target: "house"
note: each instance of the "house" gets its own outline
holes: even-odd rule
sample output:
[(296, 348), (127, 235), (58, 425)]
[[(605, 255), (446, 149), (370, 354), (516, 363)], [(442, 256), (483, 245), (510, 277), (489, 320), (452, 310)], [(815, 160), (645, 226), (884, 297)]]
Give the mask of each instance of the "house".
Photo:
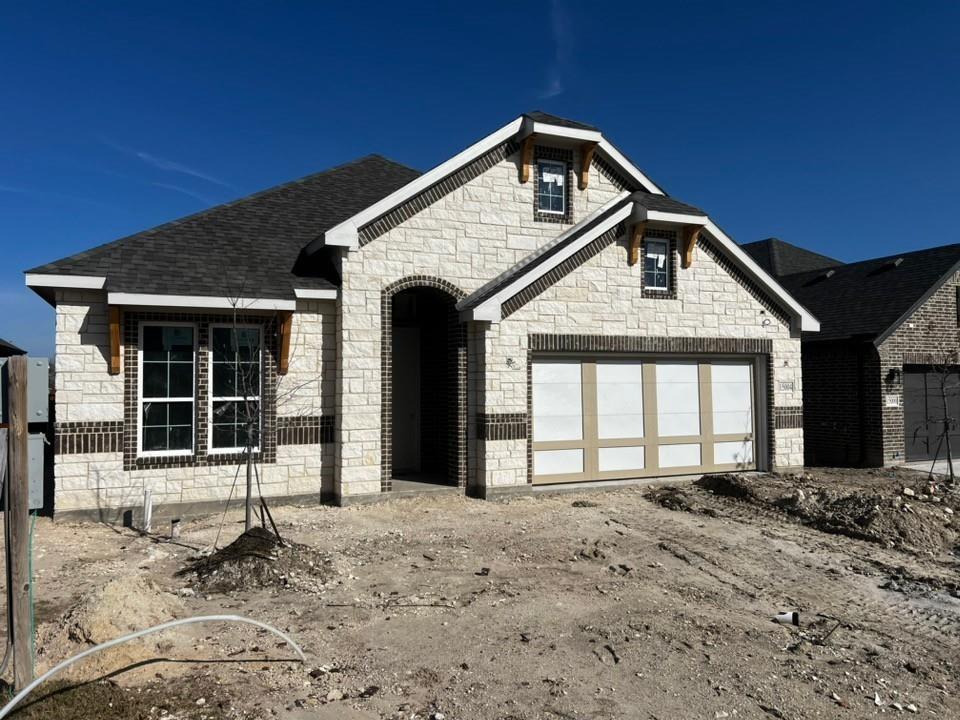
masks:
[(25, 355), (27, 352), (0, 337), (0, 358), (10, 357), (16, 355)]
[[(957, 372), (943, 367), (958, 344), (960, 273), (960, 243), (846, 264), (773, 238), (743, 246), (744, 250), (777, 279), (802, 304), (822, 321), (819, 333), (803, 333), (803, 422), (807, 465), (878, 466), (945, 457), (942, 384), (947, 379), (949, 414), (960, 418), (960, 394), (949, 388), (958, 384)], [(954, 451), (960, 448), (960, 432), (955, 427), (950, 435)]]
[(592, 126), (533, 111), (522, 115), (425, 174), (373, 155), (27, 271), (26, 283), (57, 308), (57, 507), (62, 510), (136, 506), (147, 487), (156, 501), (199, 508), (223, 503), (233, 490), (247, 434), (242, 406), (257, 409), (254, 449), (260, 487), (266, 496), (325, 498), (343, 505), (432, 488), (490, 498), (549, 484), (624, 480), (728, 469), (786, 467), (802, 464), (800, 332), (817, 330), (818, 322), (702, 211), (669, 196)]

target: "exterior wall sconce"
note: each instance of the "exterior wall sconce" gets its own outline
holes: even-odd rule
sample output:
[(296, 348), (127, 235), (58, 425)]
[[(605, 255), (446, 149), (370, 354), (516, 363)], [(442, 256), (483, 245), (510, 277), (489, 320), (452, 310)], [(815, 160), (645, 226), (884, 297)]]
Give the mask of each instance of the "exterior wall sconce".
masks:
[(889, 386), (899, 385), (901, 381), (902, 377), (902, 370), (899, 368), (891, 368), (888, 372), (885, 378), (885, 383)]

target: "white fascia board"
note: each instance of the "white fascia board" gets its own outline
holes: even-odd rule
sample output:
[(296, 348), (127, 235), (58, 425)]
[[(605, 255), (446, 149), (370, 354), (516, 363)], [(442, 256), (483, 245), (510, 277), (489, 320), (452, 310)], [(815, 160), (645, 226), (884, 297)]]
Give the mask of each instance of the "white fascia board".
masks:
[(25, 285), (32, 288), (62, 288), (85, 289), (104, 289), (106, 282), (106, 277), (96, 276), (68, 275), (43, 274), (38, 273), (25, 273)]
[(245, 298), (236, 298), (209, 296), (197, 296), (127, 293), (111, 293), (107, 297), (109, 305), (142, 306), (192, 308), (235, 309), (242, 311), (253, 310), (273, 310), (292, 311), (296, 309), (296, 302), (292, 300)]
[[(461, 315), (462, 320), (497, 322), (501, 321), (501, 305), (508, 299), (544, 275), (598, 237), (631, 215), (633, 203), (628, 203), (529, 272), (520, 275), (517, 279), (471, 310), (464, 311)], [(612, 206), (629, 196), (629, 192), (623, 192), (593, 213), (582, 222), (586, 223), (596, 216), (608, 210)], [(568, 235), (579, 230), (577, 225), (563, 234)], [(557, 241), (563, 243), (563, 235)]]
[(634, 219), (638, 221), (644, 221), (659, 222), (692, 225), (705, 225), (709, 218), (704, 215), (692, 215), (653, 210), (649, 210), (637, 204)]
[(571, 128), (540, 122), (527, 123), (531, 134), (564, 138), (584, 142), (593, 142), (600, 143), (603, 139), (602, 135), (599, 131)]
[(660, 195), (666, 194), (615, 147), (605, 139), (601, 139), (599, 146), (600, 151), (608, 157), (614, 165), (622, 169), (636, 182), (646, 189), (649, 193)]
[(295, 298), (303, 299), (335, 300), (339, 292), (335, 289), (294, 289)]
[(764, 270), (734, 241), (729, 237), (711, 220), (707, 219), (704, 230), (730, 254), (752, 278), (786, 306), (792, 310), (798, 323), (798, 329), (805, 332), (819, 332), (821, 323)]
[(359, 246), (358, 237), (358, 229), (367, 224), (430, 187), (518, 133), (522, 124), (522, 119), (518, 118), (482, 139), (443, 163), (430, 170), (381, 200), (325, 232), (324, 237), (325, 245), (344, 246), (354, 250)]

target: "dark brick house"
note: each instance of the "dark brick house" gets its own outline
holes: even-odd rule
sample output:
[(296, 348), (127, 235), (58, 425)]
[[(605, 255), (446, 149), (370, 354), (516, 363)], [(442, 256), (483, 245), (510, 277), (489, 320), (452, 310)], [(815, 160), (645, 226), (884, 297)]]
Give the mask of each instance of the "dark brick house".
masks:
[[(745, 250), (821, 321), (821, 332), (802, 334), (802, 369), (806, 465), (877, 466), (945, 457), (942, 427), (943, 403), (940, 388), (945, 376), (951, 385), (958, 383), (957, 371), (944, 376), (945, 353), (958, 347), (960, 275), (960, 243), (946, 246), (847, 264), (773, 238), (744, 245)], [(954, 389), (947, 398), (952, 417), (960, 417), (960, 395)], [(949, 434), (955, 455), (960, 446), (960, 433)]]

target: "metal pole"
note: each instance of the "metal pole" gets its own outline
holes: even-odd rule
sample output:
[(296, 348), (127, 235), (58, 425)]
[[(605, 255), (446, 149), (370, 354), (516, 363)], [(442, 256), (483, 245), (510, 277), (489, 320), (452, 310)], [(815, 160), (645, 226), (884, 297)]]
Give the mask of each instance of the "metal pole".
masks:
[(9, 438), (9, 460), (10, 504), (6, 511), (6, 521), (10, 523), (11, 585), (14, 655), (14, 671), (15, 687), (21, 689), (33, 680), (33, 664), (32, 653), (29, 560), (29, 488), (28, 419), (27, 382), (28, 371), (27, 357), (15, 356), (8, 359), (8, 378), (10, 427)]

